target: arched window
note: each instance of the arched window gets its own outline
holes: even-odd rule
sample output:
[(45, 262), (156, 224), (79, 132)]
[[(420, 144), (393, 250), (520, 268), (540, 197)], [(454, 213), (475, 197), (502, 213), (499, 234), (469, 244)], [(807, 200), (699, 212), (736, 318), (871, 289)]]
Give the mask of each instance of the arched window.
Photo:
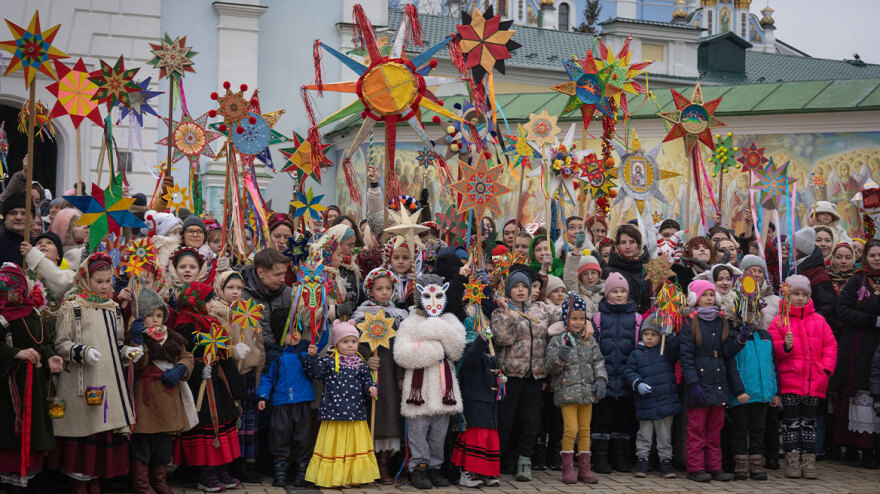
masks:
[(566, 3), (562, 3), (559, 5), (558, 16), (558, 29), (562, 31), (568, 31), (570, 28), (570, 6)]

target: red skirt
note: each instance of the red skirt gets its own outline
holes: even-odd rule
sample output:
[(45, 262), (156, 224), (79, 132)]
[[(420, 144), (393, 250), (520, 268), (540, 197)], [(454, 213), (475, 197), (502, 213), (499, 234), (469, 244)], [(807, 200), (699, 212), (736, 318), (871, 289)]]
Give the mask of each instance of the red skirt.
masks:
[[(18, 450), (0, 450), (0, 472), (7, 473), (12, 473), (16, 475), (20, 475), (21, 459), (21, 452)], [(30, 453), (30, 460), (27, 469), (27, 474), (35, 473), (42, 470), (45, 456), (43, 451), (36, 451), (32, 450)]]
[(218, 466), (230, 463), (241, 455), (237, 429), (234, 420), (219, 425), (217, 435), (215, 435), (212, 425), (199, 425), (189, 431), (184, 432), (175, 440), (174, 463), (179, 465), (198, 466)]
[(500, 476), (500, 444), (497, 430), (484, 428), (470, 427), (466, 431), (458, 433), (454, 443), (453, 453), (451, 459), (454, 465), (458, 466), (469, 472), (492, 477)]
[(68, 474), (78, 474), (90, 477), (105, 478), (112, 478), (127, 474), (129, 469), (129, 462), (128, 439), (124, 434), (114, 434), (111, 430), (84, 437), (55, 437), (56, 447), (49, 455), (46, 461), (46, 469), (59, 469)]

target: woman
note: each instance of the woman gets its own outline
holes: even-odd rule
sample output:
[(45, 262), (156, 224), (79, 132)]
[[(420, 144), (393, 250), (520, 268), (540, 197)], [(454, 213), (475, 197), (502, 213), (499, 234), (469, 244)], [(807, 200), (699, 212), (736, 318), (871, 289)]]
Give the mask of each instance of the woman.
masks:
[(510, 252), (514, 252), (514, 243), (516, 235), (522, 229), (520, 223), (515, 219), (510, 219), (504, 225), (502, 231), (502, 242)]
[(596, 215), (587, 218), (586, 224), (592, 240), (593, 244), (598, 247), (607, 236), (608, 230), (608, 225), (604, 216)]
[(880, 430), (880, 421), (874, 413), (872, 407), (873, 400), (869, 392), (869, 377), (871, 360), (880, 340), (880, 333), (877, 329), (877, 322), (880, 315), (880, 240), (872, 239), (865, 246), (861, 270), (851, 276), (838, 295), (837, 308), (837, 318), (843, 325), (838, 347), (838, 366), (831, 379), (830, 390), (838, 393), (835, 409), (835, 438), (839, 444), (862, 449), (862, 467), (876, 469), (877, 463), (874, 453), (877, 435)]
[(333, 225), (336, 218), (342, 214), (341, 210), (338, 206), (334, 205), (329, 205), (324, 213), (324, 228), (328, 228)]
[[(831, 256), (828, 270), (835, 293), (839, 295), (846, 283), (855, 271), (855, 249), (850, 243), (841, 242), (836, 245), (831, 252)], [(835, 336), (839, 338), (840, 334), (835, 331)], [(832, 323), (832, 329), (839, 330)]]
[(273, 247), (282, 252), (287, 249), (287, 240), (293, 235), (294, 227), (292, 222), (288, 215), (281, 213), (272, 213), (269, 218), (268, 226)]
[(816, 238), (815, 243), (817, 247), (819, 247), (822, 253), (823, 258), (826, 262), (826, 266), (829, 265), (832, 255), (832, 251), (837, 243), (836, 233), (828, 226), (821, 225), (814, 227)]
[(728, 263), (737, 267), (739, 261), (738, 254), (738, 243), (728, 237), (723, 237), (715, 243), (713, 262), (716, 263)]
[(707, 270), (709, 265), (715, 257), (715, 252), (709, 240), (701, 235), (690, 239), (686, 242), (682, 258), (682, 264), (674, 264), (672, 268), (679, 286), (684, 288), (688, 286), (695, 276)]
[(714, 284), (717, 296), (716, 303), (720, 306), (723, 313), (727, 315), (733, 315), (735, 294), (733, 290), (734, 280), (742, 276), (742, 271), (732, 265), (726, 264), (716, 264), (712, 268), (697, 275), (694, 279), (702, 279), (710, 281)]
[(492, 232), (496, 232), (497, 228), (495, 223), (493, 219), (487, 216), (483, 217), (481, 222), (482, 228), (482, 239), (486, 239)]
[(607, 279), (611, 273), (620, 273), (628, 283), (630, 299), (637, 304), (639, 313), (645, 313), (651, 306), (650, 295), (651, 286), (645, 275), (644, 268), (649, 259), (649, 253), (643, 247), (641, 232), (633, 224), (625, 224), (618, 227), (614, 237), (614, 247), (611, 251), (606, 269), (603, 269), (603, 278)]

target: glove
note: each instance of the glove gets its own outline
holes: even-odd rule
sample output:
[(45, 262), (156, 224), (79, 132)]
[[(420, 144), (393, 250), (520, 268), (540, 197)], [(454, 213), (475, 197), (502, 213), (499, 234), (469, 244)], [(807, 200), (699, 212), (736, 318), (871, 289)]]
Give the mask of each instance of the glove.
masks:
[(95, 365), (100, 360), (102, 355), (96, 349), (92, 348), (88, 348), (85, 353), (85, 362), (90, 365)]
[(722, 252), (722, 258), (721, 258), (719, 263), (722, 264), (727, 264), (730, 260), (732, 256), (731, 252), (727, 249), (721, 248), (719, 248), (720, 252)]
[(744, 346), (749, 339), (751, 338), (752, 332), (751, 328), (747, 325), (744, 324), (740, 329), (740, 331), (737, 337), (737, 341), (739, 345)]
[(144, 353), (143, 349), (140, 347), (125, 347), (123, 354), (123, 358), (130, 360), (133, 363), (137, 362), (139, 359), (143, 357)]
[(563, 347), (560, 347), (557, 354), (557, 359), (558, 357), (561, 361), (565, 361), (568, 360), (571, 351), (571, 347), (565, 346), (561, 346)]
[(349, 316), (353, 314), (355, 307), (355, 303), (352, 301), (341, 304), (338, 304), (336, 307), (337, 317), (342, 316)]
[(231, 269), (231, 260), (227, 257), (220, 257), (217, 261), (217, 271), (223, 272), (227, 271)]
[(577, 233), (575, 240), (575, 247), (579, 249), (582, 249), (586, 241), (586, 233), (583, 231), (581, 231)]
[(637, 387), (637, 390), (640, 395), (644, 395), (649, 394), (652, 392), (652, 387), (649, 385), (645, 383), (639, 383)]
[(143, 322), (143, 318), (137, 318), (132, 322), (130, 330), (130, 334), (131, 342), (136, 345), (143, 345), (143, 334), (146, 328)]
[(606, 395), (606, 383), (605, 379), (598, 379), (593, 383), (592, 390), (594, 395), (597, 401), (603, 399)]
[(689, 391), (692, 403), (698, 407), (703, 405), (705, 401), (705, 394), (700, 384), (698, 383), (692, 383), (689, 387)]
[(202, 378), (208, 380), (206, 379), (211, 379), (212, 373), (212, 367), (208, 365), (205, 365), (203, 369), (202, 374)]
[(242, 342), (236, 344), (234, 348), (235, 352), (235, 355), (238, 360), (244, 360), (251, 350), (251, 348), (246, 344)]
[(180, 380), (186, 373), (186, 367), (182, 364), (178, 364), (163, 372), (160, 379), (163, 385), (168, 388), (172, 388), (176, 386)]

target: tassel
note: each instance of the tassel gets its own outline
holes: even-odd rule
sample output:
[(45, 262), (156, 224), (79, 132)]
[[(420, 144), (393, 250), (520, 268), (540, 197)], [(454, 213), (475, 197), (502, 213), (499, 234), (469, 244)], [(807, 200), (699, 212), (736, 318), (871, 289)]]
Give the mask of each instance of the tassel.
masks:
[(400, 185), (398, 177), (393, 169), (389, 170), (388, 189), (386, 192), (386, 201), (393, 210), (398, 210), (401, 193), (400, 189)]
[(858, 299), (856, 300), (861, 301), (868, 299), (870, 297), (870, 293), (866, 286), (863, 285), (858, 291), (857, 293)]
[(444, 359), (442, 363), (444, 371), (444, 375), (441, 377), (444, 379), (445, 391), (442, 401), (443, 404), (449, 406), (453, 406), (457, 404), (454, 395), (454, 391), (452, 374), (452, 370), (448, 360)]
[(486, 149), (485, 144), (482, 139), (474, 125), (468, 125), (469, 132), (469, 136), (472, 143), (475, 147), (475, 153), (480, 154), (482, 159)]
[(309, 123), (309, 131), (307, 139), (311, 148), (310, 161), (315, 166), (319, 166), (325, 159), (321, 144), (321, 137), (306, 86), (301, 86), (301, 94), (303, 101), (307, 118)]
[(313, 61), (315, 73), (314, 84), (315, 84), (318, 95), (322, 97), (323, 95), (322, 64), (321, 45), (320, 39), (316, 39), (313, 44)]
[(422, 396), (422, 389), (424, 377), (424, 369), (415, 369), (412, 374), (411, 389), (410, 395), (406, 402), (408, 404), (419, 406), (424, 405), (424, 400)]
[(346, 157), (343, 162), (343, 170), (345, 174), (346, 182), (349, 192), (351, 201), (356, 204), (361, 204), (360, 186), (361, 187), (360, 181), (351, 161), (350, 157)]
[(456, 35), (447, 45), (447, 48), (451, 62), (459, 72), (463, 78), (467, 76), (467, 69), (462, 50), (460, 46), (460, 37)]
[(411, 4), (407, 4), (405, 8), (405, 16), (407, 23), (407, 40), (417, 46), (423, 46), (424, 44), (422, 37), (422, 30), (415, 5)]
[(377, 42), (373, 28), (362, 7), (360, 4), (355, 4), (353, 9), (354, 35), (353, 42), (356, 48), (366, 49), (376, 46)]

